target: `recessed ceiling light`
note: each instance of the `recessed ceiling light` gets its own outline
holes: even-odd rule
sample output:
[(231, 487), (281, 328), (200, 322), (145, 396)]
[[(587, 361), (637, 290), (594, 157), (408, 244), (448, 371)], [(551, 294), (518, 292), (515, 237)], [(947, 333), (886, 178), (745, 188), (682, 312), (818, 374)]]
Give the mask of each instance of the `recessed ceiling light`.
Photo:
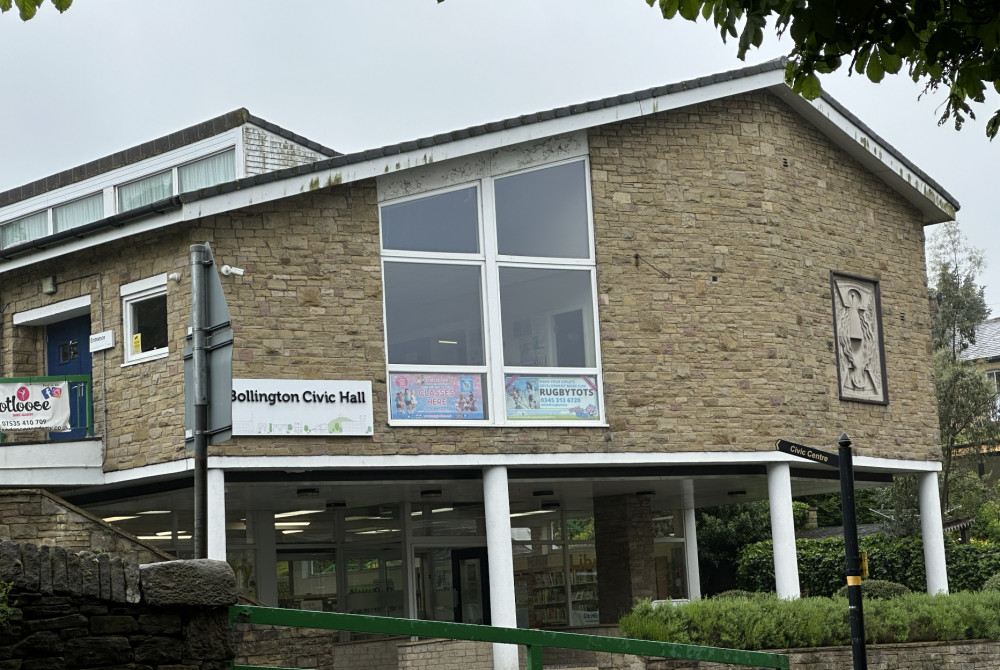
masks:
[(325, 510), (298, 510), (296, 511), (277, 513), (273, 514), (275, 519), (282, 518), (286, 518), (295, 516), (299, 516), (311, 514), (320, 513)]
[(139, 517), (132, 515), (134, 516), (114, 516), (108, 517), (101, 519), (105, 522), (110, 523), (126, 520), (138, 518)]

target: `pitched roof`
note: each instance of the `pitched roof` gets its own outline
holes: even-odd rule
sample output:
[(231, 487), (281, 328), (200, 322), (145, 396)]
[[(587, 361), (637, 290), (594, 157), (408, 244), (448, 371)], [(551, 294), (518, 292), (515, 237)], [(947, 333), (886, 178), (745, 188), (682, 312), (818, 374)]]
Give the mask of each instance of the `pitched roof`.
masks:
[[(336, 154), (316, 162), (251, 176), (168, 198), (134, 211), (117, 214), (93, 223), (0, 251), (0, 273), (34, 262), (37, 251), (44, 259), (103, 242), (111, 237), (97, 234), (111, 228), (121, 228), (143, 217), (144, 230), (302, 193), (316, 188), (375, 177), (430, 163), (643, 116), (752, 91), (765, 90), (774, 93), (923, 212), (925, 223), (951, 220), (959, 206), (955, 198), (829, 96), (810, 102), (791, 92), (782, 75), (787, 61), (783, 58), (727, 72), (473, 126), (467, 128), (349, 154)], [(80, 242), (65, 248), (56, 245), (77, 238)], [(161, 215), (158, 224), (145, 221), (153, 215)]]
[(967, 360), (991, 360), (1000, 357), (1000, 316), (983, 322), (976, 329), (974, 344), (970, 344), (966, 350), (961, 353), (961, 358)]
[(329, 157), (342, 155), (336, 151), (253, 115), (245, 108), (240, 108), (211, 119), (103, 157), (0, 193), (0, 208), (5, 206), (100, 175), (111, 170), (127, 166), (225, 132), (249, 123)]

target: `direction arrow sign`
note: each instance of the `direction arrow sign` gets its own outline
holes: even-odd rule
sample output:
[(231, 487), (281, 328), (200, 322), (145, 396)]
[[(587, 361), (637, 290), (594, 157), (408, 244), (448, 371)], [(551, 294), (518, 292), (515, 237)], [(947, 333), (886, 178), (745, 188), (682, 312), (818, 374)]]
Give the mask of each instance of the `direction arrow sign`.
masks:
[(832, 467), (839, 467), (840, 460), (838, 455), (803, 445), (779, 439), (775, 443), (778, 450), (788, 454), (809, 460)]

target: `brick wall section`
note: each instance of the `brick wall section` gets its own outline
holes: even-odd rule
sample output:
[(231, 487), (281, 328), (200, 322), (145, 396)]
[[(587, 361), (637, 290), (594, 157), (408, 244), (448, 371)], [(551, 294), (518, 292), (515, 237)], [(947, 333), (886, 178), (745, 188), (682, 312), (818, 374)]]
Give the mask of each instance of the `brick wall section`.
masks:
[(654, 561), (650, 560), (653, 555), (653, 530), (651, 505), (649, 497), (632, 495), (617, 495), (594, 498), (594, 509), (597, 570), (601, 578), (599, 593), (599, 608), (602, 624), (615, 624), (625, 614), (631, 611), (637, 600), (656, 597), (656, 578)]
[(397, 647), (409, 641), (410, 637), (396, 637), (340, 643), (337, 631), (290, 628), (251, 624), (236, 623), (234, 627), (236, 632), (236, 664), (270, 667), (312, 668), (316, 670), (331, 670), (343, 668), (354, 670), (391, 670), (397, 667)]
[(46, 548), (57, 546), (70, 551), (93, 551), (111, 554), (141, 563), (149, 563), (170, 560), (174, 557), (103, 521), (99, 518), (56, 497), (46, 491), (34, 489), (0, 489), (0, 540), (10, 540), (35, 543)]
[[(184, 281), (167, 283), (171, 350), (167, 359), (121, 368), (121, 346), (95, 356), (95, 419), (107, 447), (105, 470), (117, 470), (184, 458), (181, 350), (189, 315), (189, 244), (210, 241), (219, 261), (247, 269), (246, 276), (223, 278), (235, 329), (234, 377), (327, 378), (373, 380), (375, 435), (326, 439), (237, 438), (210, 453), (231, 455), (372, 455), (405, 454), (707, 451), (772, 451), (776, 437), (832, 447), (842, 430), (852, 435), (858, 455), (923, 460), (939, 459), (920, 217), (905, 201), (770, 94), (755, 93), (595, 129), (590, 134), (594, 216), (597, 244), (599, 311), (608, 428), (534, 428), (390, 427), (387, 422), (377, 202), (374, 181), (330, 187), (147, 234), (5, 275), (0, 300), (5, 307), (1, 338), (3, 375), (30, 373), (40, 354), (24, 354), (37, 329), (13, 328), (7, 314), (90, 293), (94, 332), (114, 328), (121, 344), (120, 284), (164, 272), (180, 271)], [(838, 401), (829, 275), (832, 269), (881, 281), (889, 406)], [(38, 278), (54, 273), (60, 288), (55, 296), (39, 295)], [(666, 279), (645, 264), (635, 266), (634, 253), (670, 274)], [(104, 402), (112, 415), (109, 426), (103, 423)]]
[(28, 670), (32, 668), (111, 668), (132, 667), (197, 670), (224, 670), (230, 667), (233, 657), (232, 637), (228, 620), (228, 606), (236, 601), (235, 579), (227, 565), (213, 561), (177, 562), (140, 567), (133, 559), (86, 552), (74, 553), (64, 548), (0, 541), (0, 580), (14, 584), (9, 597), (13, 610), (9, 623), (0, 633), (0, 666), (7, 670)]
[(243, 126), (246, 174), (251, 176), (324, 159), (328, 157), (316, 151), (252, 125)]
[[(880, 670), (957, 670), (993, 668), (1000, 664), (1000, 642), (989, 640), (952, 642), (932, 642), (867, 646), (868, 668)], [(676, 660), (659, 660), (613, 654), (598, 653), (598, 667), (602, 670), (741, 670), (741, 666), (725, 664)], [(831, 647), (793, 650), (777, 650), (790, 656), (790, 670), (850, 670), (853, 666), (851, 647)]]

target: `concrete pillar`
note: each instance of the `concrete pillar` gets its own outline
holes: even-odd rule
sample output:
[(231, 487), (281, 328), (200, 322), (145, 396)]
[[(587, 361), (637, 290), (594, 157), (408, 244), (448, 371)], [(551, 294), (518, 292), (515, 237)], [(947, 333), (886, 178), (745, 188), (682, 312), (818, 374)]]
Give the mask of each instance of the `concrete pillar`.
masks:
[(790, 467), (788, 463), (776, 463), (767, 465), (767, 476), (773, 548), (773, 555), (777, 596), (783, 599), (795, 599), (800, 597), (800, 590), (797, 560), (790, 474)]
[(938, 484), (937, 472), (928, 472), (919, 474), (919, 488), (918, 493), (927, 587), (928, 593), (933, 594), (949, 592)]
[(654, 549), (652, 515), (650, 497), (632, 494), (594, 497), (595, 544), (598, 579), (600, 583), (598, 598), (601, 624), (613, 624), (630, 611), (638, 599), (656, 597), (656, 565), (653, 559)]
[(683, 509), (683, 526), (685, 557), (685, 570), (687, 578), (687, 587), (688, 599), (693, 601), (701, 598), (697, 540), (696, 517), (694, 509)]
[(226, 539), (225, 472), (220, 469), (207, 469), (207, 507), (206, 511), (207, 537), (206, 558), (223, 561), (227, 560)]
[[(484, 504), (489, 568), (490, 602), (491, 622), (493, 626), (516, 628), (517, 624), (513, 572), (513, 556), (511, 536), (510, 511), (507, 471), (505, 466), (491, 466), (483, 469)], [(494, 670), (518, 670), (518, 646), (506, 644), (493, 644)]]

